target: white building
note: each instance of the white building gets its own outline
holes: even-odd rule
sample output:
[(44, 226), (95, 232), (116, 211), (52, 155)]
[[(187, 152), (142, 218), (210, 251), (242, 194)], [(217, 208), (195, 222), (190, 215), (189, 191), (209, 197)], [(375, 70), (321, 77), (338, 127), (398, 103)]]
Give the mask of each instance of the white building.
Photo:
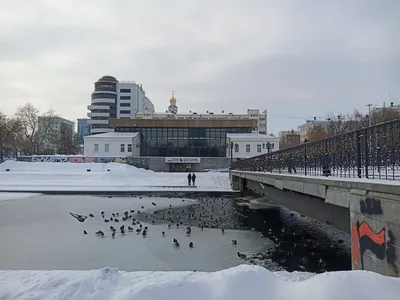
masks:
[(140, 156), (140, 141), (139, 136), (137, 132), (110, 132), (106, 133), (86, 136), (84, 138), (84, 156), (95, 157), (99, 156), (108, 157), (117, 157), (136, 156)]
[(298, 128), (300, 132), (300, 142), (303, 143), (307, 138), (308, 140), (308, 134), (313, 128), (317, 126), (322, 128), (326, 130), (328, 130), (328, 128), (332, 122), (331, 120), (317, 120), (314, 116), (314, 119), (312, 120), (306, 120), (306, 123), (303, 124), (298, 126)]
[(154, 105), (146, 96), (142, 86), (132, 82), (119, 82), (115, 77), (109, 76), (103, 76), (94, 84), (95, 88), (91, 96), (91, 105), (88, 106), (89, 113), (87, 114), (90, 118), (91, 130), (91, 134), (95, 134), (109, 132), (113, 132), (113, 129), (109, 127), (109, 119), (133, 119), (137, 113), (145, 111), (150, 111), (154, 112)]
[(232, 158), (237, 158), (242, 159), (251, 157), (256, 156), (270, 152), (279, 150), (279, 137), (272, 135), (268, 135), (252, 133), (227, 133), (227, 144), (233, 146), (231, 151), (231, 146), (227, 148), (226, 157), (231, 157), (231, 153), (232, 151)]
[(189, 120), (202, 119), (223, 119), (227, 120), (238, 119), (253, 119), (257, 120), (257, 125), (253, 132), (253, 133), (266, 134), (268, 129), (267, 124), (267, 110), (265, 110), (261, 113), (259, 109), (248, 109), (246, 114), (240, 114), (226, 113), (223, 111), (220, 113), (216, 113), (211, 111), (207, 111), (204, 113), (192, 111), (189, 111), (189, 113), (178, 113), (178, 106), (176, 105), (177, 101), (173, 94), (169, 102), (168, 108), (165, 113), (155, 113), (154, 110), (145, 110), (136, 114), (136, 119), (185, 119)]
[(74, 137), (75, 122), (56, 116), (52, 117), (39, 117), (38, 122), (38, 132), (44, 135), (44, 140), (40, 150), (50, 154), (56, 154), (57, 150), (57, 146), (54, 142), (59, 139), (62, 134), (66, 136), (70, 135), (71, 139)]

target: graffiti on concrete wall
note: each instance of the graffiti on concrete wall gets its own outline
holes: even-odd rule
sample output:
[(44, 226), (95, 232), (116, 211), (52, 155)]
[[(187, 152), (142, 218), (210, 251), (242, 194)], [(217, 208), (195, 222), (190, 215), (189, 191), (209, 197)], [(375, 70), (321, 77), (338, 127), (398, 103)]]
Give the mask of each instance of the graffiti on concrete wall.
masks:
[(66, 156), (33, 156), (32, 159), (33, 162), (68, 162), (68, 157)]
[(126, 158), (122, 157), (91, 157), (69, 156), (58, 156), (51, 155), (47, 156), (33, 156), (32, 159), (33, 162), (49, 162), (60, 163), (58, 162), (67, 163), (65, 162), (72, 163), (108, 163), (112, 162), (121, 163), (125, 163), (127, 162)]
[[(352, 225), (351, 231), (352, 239), (352, 263), (360, 269), (364, 269), (364, 253), (368, 250), (379, 260), (386, 260), (392, 272), (392, 276), (398, 276), (399, 272), (396, 262), (397, 258), (396, 256), (395, 237), (392, 231), (384, 227), (377, 232), (374, 231), (366, 221), (358, 221)], [(383, 213), (380, 200), (371, 198), (367, 198), (360, 201), (360, 210), (363, 214), (376, 215), (382, 215)]]
[(150, 162), (148, 158), (142, 158), (136, 157), (132, 159), (129, 159), (128, 164), (138, 168), (149, 169), (149, 166)]

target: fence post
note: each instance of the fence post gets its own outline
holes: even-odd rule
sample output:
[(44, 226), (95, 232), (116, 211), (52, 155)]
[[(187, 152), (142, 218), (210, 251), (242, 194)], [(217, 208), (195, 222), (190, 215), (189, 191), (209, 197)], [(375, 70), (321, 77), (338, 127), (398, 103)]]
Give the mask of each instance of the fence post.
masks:
[(304, 145), (304, 175), (307, 175), (307, 145), (308, 144)]
[(362, 173), (361, 166), (362, 168), (361, 159), (361, 141), (360, 132), (358, 129), (355, 133), (356, 137), (356, 161), (358, 178), (360, 178), (362, 177)]
[[(365, 177), (368, 178), (369, 178), (368, 170), (369, 164), (369, 150), (371, 145), (369, 143), (369, 137), (367, 135), (367, 131), (365, 128), (364, 133), (364, 149), (365, 157), (364, 161), (365, 165)], [(361, 141), (360, 142), (361, 144)]]

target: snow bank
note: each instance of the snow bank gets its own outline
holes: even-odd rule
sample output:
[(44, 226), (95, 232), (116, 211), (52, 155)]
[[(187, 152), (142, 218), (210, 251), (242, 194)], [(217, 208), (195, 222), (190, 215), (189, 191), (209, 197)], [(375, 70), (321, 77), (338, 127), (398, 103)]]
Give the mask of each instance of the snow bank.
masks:
[(154, 300), (159, 299), (188, 300), (213, 300), (222, 299), (227, 300), (258, 299), (281, 300), (297, 299), (312, 300), (374, 300), (378, 299), (393, 300), (398, 299), (400, 292), (400, 279), (396, 279), (369, 272), (360, 271), (325, 273), (303, 280), (295, 275), (286, 274), (286, 280), (282, 275), (279, 279), (272, 273), (261, 267), (241, 265), (237, 267), (212, 273), (188, 272), (138, 272), (128, 273), (109, 268), (91, 271), (0, 271), (0, 299), (55, 299), (59, 300), (72, 299), (94, 299), (98, 300), (113, 299), (123, 300), (127, 299)]
[[(155, 172), (134, 167), (129, 165), (116, 163), (64, 163), (28, 162), (6, 161), (0, 165), (0, 190), (14, 190), (18, 191), (29, 190), (83, 190), (87, 191), (94, 190), (165, 190), (165, 187), (178, 186), (187, 186), (187, 179), (185, 173), (169, 173)], [(196, 186), (195, 190), (209, 190), (207, 191), (220, 190), (231, 191), (228, 173), (212, 172), (210, 173), (197, 173)], [(185, 188), (189, 190), (193, 190), (193, 188)], [(5, 171), (10, 168), (10, 172)], [(87, 173), (87, 169), (92, 170)]]

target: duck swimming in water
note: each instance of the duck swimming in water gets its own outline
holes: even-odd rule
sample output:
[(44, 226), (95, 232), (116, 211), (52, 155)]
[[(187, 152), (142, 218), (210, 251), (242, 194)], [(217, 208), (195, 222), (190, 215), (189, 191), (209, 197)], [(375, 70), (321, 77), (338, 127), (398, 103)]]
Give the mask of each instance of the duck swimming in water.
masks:
[(239, 252), (237, 252), (237, 256), (242, 259), (246, 259), (246, 255)]
[(162, 230), (162, 236), (166, 235), (165, 234), (164, 230), (163, 232)]
[(193, 248), (194, 245), (193, 242), (190, 242), (189, 244), (189, 248)]
[(232, 240), (232, 244), (235, 245), (237, 245), (237, 240)]
[(86, 236), (88, 234), (86, 230), (83, 231), (83, 232)]
[(143, 230), (142, 235), (144, 238), (146, 236), (147, 232), (147, 230)]
[(133, 228), (130, 226), (128, 226), (128, 231), (133, 231)]
[(115, 238), (115, 232), (112, 233), (112, 238)]
[(94, 216), (94, 214), (89, 214), (89, 217), (93, 218)]
[(140, 233), (141, 231), (140, 227), (139, 229), (138, 227), (136, 230), (136, 233)]

